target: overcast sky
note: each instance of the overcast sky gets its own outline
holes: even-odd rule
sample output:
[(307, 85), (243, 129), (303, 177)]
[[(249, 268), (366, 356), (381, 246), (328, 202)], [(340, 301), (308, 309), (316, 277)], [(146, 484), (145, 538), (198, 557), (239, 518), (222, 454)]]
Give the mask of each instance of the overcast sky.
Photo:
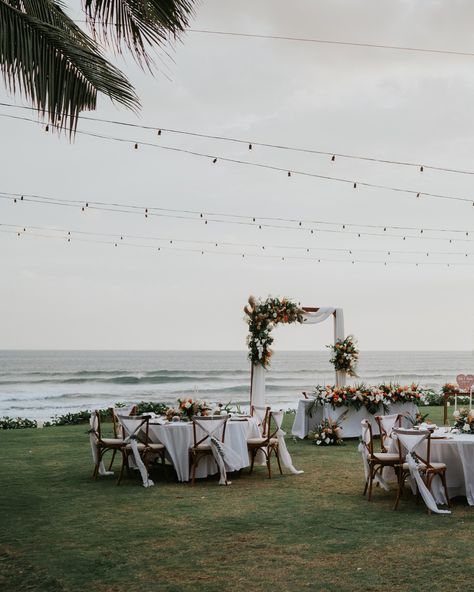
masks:
[[(362, 350), (391, 349), (474, 350), (474, 266), (454, 266), (455, 262), (474, 264), (474, 242), (409, 239), (300, 231), (167, 218), (45, 206), (0, 200), (0, 222), (24, 227), (33, 225), (104, 233), (202, 241), (253, 243), (259, 247), (217, 247), (218, 255), (82, 243), (74, 239), (49, 240), (0, 232), (0, 348), (244, 349), (246, 330), (242, 309), (249, 294), (287, 296), (309, 306), (336, 306), (344, 308), (347, 333), (354, 333)], [(138, 117), (103, 100), (94, 116), (150, 125), (315, 149), (474, 170), (474, 57), (465, 57), (187, 33), (162, 65), (165, 74), (151, 75), (120, 59), (117, 63), (132, 80), (144, 106)], [(136, 151), (132, 143), (146, 141), (290, 169), (473, 199), (474, 176), (339, 159), (333, 164), (328, 157), (246, 146), (151, 131), (136, 131), (101, 123), (81, 122), (79, 129), (127, 138), (131, 143), (112, 142), (79, 135), (72, 145), (35, 124), (0, 118), (1, 191), (36, 194), (87, 201), (118, 202), (156, 207), (238, 214), (250, 217), (269, 216), (338, 222), (472, 230), (474, 241), (474, 208), (469, 203), (425, 198), (344, 184), (218, 161), (142, 146)], [(468, 0), (293, 0), (202, 0), (192, 28), (473, 51), (474, 4)], [(332, 339), (330, 323), (309, 327), (283, 327), (276, 330), (276, 349), (320, 349)], [(288, 255), (306, 255), (291, 246), (311, 248), (309, 256), (338, 262), (293, 261)], [(391, 260), (443, 262), (443, 266), (394, 265)], [(225, 251), (279, 255), (270, 259), (221, 254)], [(23, 104), (0, 87), (0, 100)], [(24, 111), (0, 107), (0, 113), (30, 116)], [(386, 255), (396, 250), (421, 251), (420, 255)], [(378, 260), (381, 264), (355, 263), (351, 260)], [(180, 247), (201, 249), (196, 244), (180, 243)], [(461, 255), (435, 255), (448, 250)]]

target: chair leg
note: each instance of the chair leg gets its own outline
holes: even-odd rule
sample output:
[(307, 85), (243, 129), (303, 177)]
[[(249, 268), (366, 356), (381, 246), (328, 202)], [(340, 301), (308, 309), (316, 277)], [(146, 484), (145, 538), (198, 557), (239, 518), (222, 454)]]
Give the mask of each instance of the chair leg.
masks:
[(372, 489), (374, 474), (374, 470), (372, 466), (371, 466), (369, 471), (368, 490), (368, 499), (369, 503), (371, 501)]
[(281, 475), (283, 474), (280, 459), (279, 450), (277, 447), (275, 450), (275, 454), (276, 456), (279, 469)]
[(393, 510), (397, 510), (401, 496), (402, 496), (404, 486), (403, 471), (401, 466), (397, 472), (398, 474), (398, 488), (397, 495), (395, 503)]
[(197, 462), (197, 455), (195, 456), (193, 456), (192, 465), (192, 476), (191, 485), (194, 486), (195, 482), (195, 477)]
[(440, 473), (440, 476), (444, 490), (447, 502), (447, 506), (450, 507), (451, 507), (450, 500), (447, 487), (446, 477), (446, 473), (443, 471), (444, 472)]
[(268, 448), (266, 456), (267, 456), (267, 464), (268, 476), (270, 480), (271, 478), (271, 453), (272, 449), (270, 448)]
[(123, 478), (125, 467), (126, 464), (128, 470), (128, 459), (127, 455), (125, 451), (121, 451), (122, 455), (122, 463), (121, 468), (117, 482), (117, 487), (121, 482)]
[(114, 448), (112, 456), (108, 469), (110, 471), (112, 468), (114, 461), (117, 450), (115, 449)]
[(253, 472), (255, 457), (256, 457), (257, 449), (251, 449), (251, 464), (249, 473), (251, 474)]

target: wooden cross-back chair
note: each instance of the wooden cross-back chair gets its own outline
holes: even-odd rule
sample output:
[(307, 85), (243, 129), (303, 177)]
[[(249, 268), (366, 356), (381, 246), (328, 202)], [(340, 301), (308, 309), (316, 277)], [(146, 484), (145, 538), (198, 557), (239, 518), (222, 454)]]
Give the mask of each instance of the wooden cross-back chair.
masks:
[(374, 441), (372, 427), (368, 420), (361, 421), (362, 431), (362, 444), (365, 448), (365, 452), (368, 469), (363, 495), (368, 494), (367, 501), (371, 501), (373, 483), (377, 476), (380, 476), (384, 468), (389, 467), (399, 471), (400, 464), (399, 453), (374, 452)]
[(133, 453), (132, 447), (127, 439), (133, 438), (137, 440), (137, 447), (141, 458), (148, 472), (151, 459), (156, 456), (160, 457), (162, 463), (164, 466), (166, 449), (164, 445), (160, 443), (154, 443), (150, 440), (149, 433), (149, 416), (140, 416), (124, 415), (116, 414), (121, 425), (126, 443), (124, 450), (122, 465), (117, 485), (121, 482), (125, 469), (130, 473), (129, 458)]
[(117, 451), (122, 455), (122, 460), (124, 457), (126, 444), (122, 438), (104, 438), (102, 435), (100, 413), (99, 411), (92, 411), (92, 417), (91, 432), (94, 436), (96, 449), (97, 450), (96, 461), (93, 473), (93, 478), (96, 479), (99, 472), (99, 468), (105, 454), (109, 451), (113, 451), (114, 457)]
[(257, 453), (260, 451), (264, 454), (269, 478), (271, 478), (271, 455), (274, 454), (277, 460), (280, 474), (282, 473), (279, 451), (279, 444), (277, 434), (280, 429), (283, 411), (273, 412), (270, 407), (264, 407), (252, 406), (252, 415), (256, 417), (258, 422), (261, 433), (260, 437), (247, 439), (247, 444), (251, 461), (250, 472), (253, 473), (254, 464)]
[[(196, 470), (199, 463), (202, 458), (213, 454), (209, 439), (210, 434), (218, 440), (223, 443), (225, 439), (226, 428), (229, 415), (213, 416), (194, 416), (192, 424), (193, 432), (193, 443), (190, 449), (191, 471), (191, 484), (195, 485)], [(206, 424), (206, 427), (202, 426), (198, 424)]]
[(399, 414), (392, 414), (383, 416), (377, 415), (375, 416), (375, 420), (379, 428), (381, 452), (388, 453), (391, 441), (391, 434), (394, 427), (401, 427), (401, 422), (402, 416)]
[[(120, 408), (113, 407), (109, 408), (112, 420), (114, 438), (118, 438), (123, 439), (124, 435), (122, 426), (118, 418), (118, 414), (121, 415), (136, 415), (138, 409), (137, 405), (134, 404), (127, 407), (118, 407)], [(109, 466), (108, 470), (110, 471), (113, 465), (115, 458), (117, 450), (114, 450)]]
[[(421, 471), (424, 476), (423, 482), (431, 493), (431, 487), (434, 477), (438, 476), (440, 478), (445, 494), (447, 505), (450, 506), (449, 496), (447, 487), (446, 476), (446, 471), (447, 467), (445, 463), (431, 462), (431, 430), (418, 430), (398, 428), (394, 428), (394, 434), (397, 439), (399, 462), (401, 469), (399, 473), (397, 498), (394, 506), (394, 510), (398, 509), (399, 502), (402, 495), (406, 480), (410, 475), (409, 465), (405, 460), (407, 452), (397, 435), (410, 435), (414, 434), (425, 437), (417, 443), (417, 448), (424, 440), (426, 443), (426, 453), (424, 457), (417, 452), (413, 452), (416, 458), (421, 465)], [(432, 512), (428, 509), (429, 514)]]

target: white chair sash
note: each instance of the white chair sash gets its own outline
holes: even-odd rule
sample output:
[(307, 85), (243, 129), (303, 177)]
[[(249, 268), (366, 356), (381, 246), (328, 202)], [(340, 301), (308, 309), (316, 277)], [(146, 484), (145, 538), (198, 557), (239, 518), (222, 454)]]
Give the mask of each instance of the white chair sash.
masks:
[(398, 414), (391, 414), (389, 415), (379, 416), (381, 426), (386, 434), (385, 439), (385, 449), (389, 450), (392, 439), (391, 435), (396, 423), (398, 418)]
[[(91, 448), (93, 460), (95, 465), (97, 465), (99, 456), (98, 447), (99, 434), (98, 433), (98, 424), (99, 422), (97, 412), (93, 409), (90, 416), (90, 430), (89, 432)], [(100, 461), (98, 472), (100, 476), (114, 475), (113, 471), (106, 471), (103, 461)]]
[[(369, 456), (368, 447), (374, 445), (370, 440), (370, 435), (369, 424), (368, 420), (363, 419), (361, 422), (362, 433), (361, 434), (361, 442), (358, 447), (358, 451), (361, 453), (366, 481), (369, 477), (370, 469), (368, 459)], [(384, 490), (389, 491), (390, 488), (388, 484), (382, 476), (379, 471), (374, 477), (374, 482), (378, 483)]]
[(271, 412), (274, 421), (278, 429), (276, 435), (279, 445), (279, 453), (281, 461), (286, 468), (292, 473), (296, 475), (298, 474), (302, 474), (305, 472), (302, 470), (297, 470), (294, 466), (292, 462), (291, 456), (287, 448), (286, 443), (284, 437), (287, 434), (281, 428), (284, 416), (284, 412), (280, 410), (281, 411), (275, 412)]
[(195, 416), (193, 420), (197, 427), (207, 436), (206, 441), (208, 440), (213, 455), (219, 469), (220, 476), (219, 485), (229, 485), (232, 483), (227, 480), (226, 470), (231, 472), (239, 469), (241, 465), (239, 456), (216, 435), (219, 431), (223, 429), (224, 425), (229, 417), (212, 417), (212, 419), (205, 419)]
[(426, 505), (432, 512), (442, 514), (450, 514), (451, 510), (439, 510), (431, 493), (424, 483), (420, 473), (422, 466), (416, 458), (413, 452), (418, 445), (430, 435), (429, 431), (415, 430), (403, 430), (394, 428), (393, 433), (393, 438), (398, 439), (400, 443), (407, 451), (406, 459), (413, 482), (418, 489)]
[(124, 441), (130, 444), (132, 451), (135, 464), (141, 475), (143, 485), (145, 488), (154, 486), (154, 482), (150, 478), (146, 468), (141, 458), (137, 442), (137, 437), (139, 432), (143, 425), (144, 421), (142, 418), (138, 418), (127, 416), (117, 415), (117, 417), (124, 430)]

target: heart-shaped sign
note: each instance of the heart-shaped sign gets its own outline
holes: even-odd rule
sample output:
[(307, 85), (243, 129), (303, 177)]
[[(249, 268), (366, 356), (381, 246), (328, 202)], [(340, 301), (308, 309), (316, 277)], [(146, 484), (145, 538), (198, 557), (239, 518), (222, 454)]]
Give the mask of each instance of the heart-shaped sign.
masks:
[(463, 375), (465, 374), (461, 374), (456, 377), (456, 381), (461, 391), (469, 392), (471, 388), (474, 384), (474, 376), (473, 374)]

